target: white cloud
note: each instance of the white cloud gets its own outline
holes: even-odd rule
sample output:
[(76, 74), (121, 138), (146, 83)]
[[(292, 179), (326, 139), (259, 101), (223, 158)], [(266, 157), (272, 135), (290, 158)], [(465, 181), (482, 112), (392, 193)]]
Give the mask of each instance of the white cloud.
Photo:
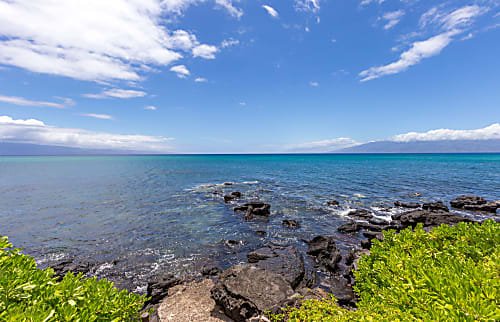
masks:
[(150, 110), (154, 111), (157, 110), (157, 107), (151, 105), (149, 106), (144, 107), (145, 110)]
[(195, 82), (207, 82), (209, 81), (205, 78), (199, 77), (195, 79)]
[(323, 140), (319, 141), (308, 142), (295, 144), (290, 144), (285, 146), (285, 150), (290, 151), (301, 152), (331, 152), (336, 150), (353, 146), (360, 144), (351, 138), (342, 137), (340, 138)]
[(65, 108), (68, 106), (74, 105), (74, 101), (68, 98), (56, 97), (64, 102), (60, 103), (50, 102), (29, 100), (21, 97), (5, 96), (0, 94), (0, 102), (10, 103), (11, 104), (23, 106), (45, 107), (60, 108)]
[(430, 38), (424, 41), (415, 41), (410, 49), (402, 53), (399, 60), (387, 65), (376, 67), (372, 67), (369, 69), (363, 71), (359, 74), (362, 78), (362, 81), (366, 81), (378, 78), (387, 75), (396, 74), (406, 70), (411, 66), (418, 64), (423, 59), (439, 54), (452, 40), (452, 37), (458, 32), (446, 32)]
[(318, 13), (320, 10), (319, 0), (295, 0), (295, 7), (297, 11), (304, 11), (314, 13)]
[(83, 116), (90, 117), (100, 119), (108, 120), (112, 120), (115, 118), (111, 116), (106, 114), (102, 114), (88, 113), (81, 113), (83, 114), (79, 114)]
[(458, 28), (462, 28), (467, 26), (471, 24), (475, 18), (489, 10), (486, 8), (480, 7), (476, 5), (471, 5), (458, 9), (443, 17), (440, 21), (444, 29), (448, 30), (452, 30)]
[(248, 104), (245, 102), (240, 102), (239, 105), (241, 106), (245, 106)]
[(365, 6), (371, 4), (373, 2), (377, 2), (375, 3), (381, 4), (386, 1), (384, 0), (362, 0), (360, 4), (361, 6)]
[(157, 152), (167, 152), (172, 149), (166, 142), (174, 139), (155, 136), (113, 134), (104, 132), (96, 132), (80, 129), (66, 128), (62, 128), (46, 125), (41, 121), (33, 119), (23, 120), (15, 120), (7, 116), (0, 116), (0, 137), (6, 142), (29, 143), (36, 144), (98, 149), (110, 149), (131, 150)]
[(215, 2), (218, 8), (219, 7), (225, 9), (229, 14), (238, 19), (240, 19), (243, 14), (243, 10), (239, 8), (234, 7), (232, 3), (232, 0), (215, 0)]
[(113, 89), (105, 90), (98, 94), (83, 94), (84, 97), (91, 98), (107, 98), (111, 97), (116, 98), (129, 98), (144, 97), (147, 93), (142, 91), (132, 90), (127, 90), (115, 88)]
[(179, 78), (185, 78), (190, 75), (190, 73), (188, 69), (187, 69), (185, 65), (178, 65), (170, 68), (170, 71), (172, 71), (176, 73)]
[(382, 15), (383, 19), (387, 21), (388, 22), (384, 25), (384, 29), (389, 29), (393, 27), (400, 22), (400, 19), (405, 15), (405, 11), (403, 10), (398, 10), (396, 11), (388, 12)]
[(225, 48), (238, 45), (240, 42), (239, 40), (231, 38), (227, 39), (226, 39), (221, 42), (221, 48)]
[(268, 5), (262, 5), (262, 7), (266, 10), (269, 15), (275, 18), (278, 18), (279, 16), (278, 12), (272, 7)]
[(441, 129), (432, 130), (424, 133), (412, 132), (397, 135), (390, 138), (387, 140), (398, 142), (428, 141), (453, 140), (477, 140), (500, 139), (500, 123), (496, 123), (484, 128), (472, 130), (463, 130)]
[(141, 79), (140, 72), (149, 69), (149, 66), (165, 66), (183, 57), (182, 52), (190, 53), (194, 47), (202, 46), (194, 35), (183, 30), (169, 31), (162, 24), (166, 15), (178, 12), (195, 1), (125, 0), (68, 0), (64, 1), (44, 0), (13, 0), (0, 2), (0, 64), (16, 66), (35, 72), (59, 75), (84, 80), (98, 81), (115, 80), (131, 80), (136, 81)]
[(192, 49), (193, 56), (195, 57), (199, 57), (207, 59), (215, 59), (215, 53), (218, 52), (218, 48), (215, 46), (203, 44), (197, 46)]
[(319, 86), (319, 83), (314, 81), (311, 81), (310, 84), (311, 86), (315, 87)]

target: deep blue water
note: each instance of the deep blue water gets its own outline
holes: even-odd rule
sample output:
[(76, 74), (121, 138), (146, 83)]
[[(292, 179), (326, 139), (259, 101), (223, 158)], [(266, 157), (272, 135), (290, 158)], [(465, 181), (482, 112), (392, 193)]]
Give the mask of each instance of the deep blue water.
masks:
[[(0, 234), (9, 236), (10, 241), (30, 254), (43, 266), (65, 258), (91, 259), (98, 262), (96, 275), (108, 277), (119, 285), (144, 291), (144, 280), (164, 270), (181, 275), (196, 272), (204, 263), (219, 262), (223, 267), (243, 261), (247, 252), (268, 241), (305, 247), (301, 239), (309, 239), (319, 234), (335, 235), (337, 227), (346, 221), (345, 214), (347, 209), (363, 207), (377, 211), (382, 206), (391, 206), (395, 200), (422, 202), (440, 200), (447, 202), (462, 194), (476, 194), (491, 200), (500, 200), (500, 154), (420, 155), (245, 155), (181, 156), (0, 157)], [(225, 205), (221, 197), (212, 195), (213, 190), (242, 191), (245, 200), (259, 199), (271, 203), (273, 212), (268, 222), (246, 222), (231, 210), (234, 205)], [(302, 226), (297, 230), (285, 229), (281, 224), (282, 219), (298, 219)], [(243, 240), (243, 245), (232, 249), (221, 243), (222, 239)], [(339, 246), (346, 247), (356, 241), (337, 234)], [(327, 207), (325, 202), (332, 199), (340, 200), (341, 208)], [(262, 238), (254, 230), (264, 230), (269, 233)], [(234, 182), (226, 187), (223, 182)]]

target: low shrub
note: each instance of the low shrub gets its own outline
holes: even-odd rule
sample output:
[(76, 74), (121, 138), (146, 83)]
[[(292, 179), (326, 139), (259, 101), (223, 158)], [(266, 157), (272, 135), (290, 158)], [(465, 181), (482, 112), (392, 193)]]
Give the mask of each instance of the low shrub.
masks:
[(300, 308), (287, 309), (281, 314), (272, 316), (273, 321), (390, 321), (500, 321), (500, 224), (492, 220), (486, 220), (482, 224), (472, 223), (461, 223), (452, 227), (445, 225), (434, 228), (427, 234), (420, 225), (413, 231), (409, 228), (397, 234), (393, 231), (384, 232), (384, 243), (374, 239), (369, 256), (363, 255), (355, 272), (356, 284), (354, 288), (359, 297), (358, 307), (356, 311), (351, 311), (338, 307), (334, 298), (319, 301), (313, 300), (305, 301)]
[(94, 278), (85, 279), (82, 274), (76, 275), (69, 273), (59, 282), (53, 278), (54, 272), (51, 268), (43, 269), (37, 269), (35, 261), (32, 257), (21, 253), (19, 249), (13, 249), (6, 237), (0, 237), (0, 321), (111, 321), (134, 320), (138, 318), (138, 312), (142, 307), (146, 297), (113, 288), (113, 283), (106, 280), (98, 280)]

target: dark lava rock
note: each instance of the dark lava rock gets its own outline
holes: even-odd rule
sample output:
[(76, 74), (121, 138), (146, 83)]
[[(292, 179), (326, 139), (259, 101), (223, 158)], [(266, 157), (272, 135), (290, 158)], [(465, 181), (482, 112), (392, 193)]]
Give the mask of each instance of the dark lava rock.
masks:
[(281, 306), (294, 292), (288, 281), (280, 275), (265, 269), (257, 267), (251, 263), (246, 265), (237, 265), (230, 268), (222, 273), (211, 292), (212, 297), (219, 306), (223, 308), (224, 312), (231, 318), (236, 321), (245, 321), (268, 310), (275, 310)]
[(322, 286), (326, 286), (328, 288), (328, 292), (334, 295), (340, 305), (345, 306), (354, 306), (355, 295), (351, 286), (349, 280), (342, 276), (337, 275), (333, 275), (323, 280)]
[(363, 236), (369, 239), (370, 240), (374, 239), (378, 239), (379, 241), (383, 241), (384, 239), (383, 233), (379, 232), (372, 232), (368, 231), (370, 232), (363, 232)]
[(231, 195), (235, 197), (236, 198), (240, 198), (242, 197), (242, 193), (238, 191), (233, 191), (235, 192), (231, 192)]
[(75, 275), (81, 273), (85, 275), (91, 270), (92, 266), (90, 263), (79, 263), (72, 260), (62, 261), (57, 263), (50, 266), (54, 271), (54, 276), (57, 280), (61, 280), (68, 272), (72, 272)]
[(267, 232), (263, 230), (255, 230), (255, 233), (261, 236), (263, 236), (267, 234)]
[(337, 267), (337, 263), (341, 260), (340, 252), (335, 243), (332, 237), (318, 236), (308, 242), (309, 249), (307, 253), (315, 257), (318, 262), (330, 271), (334, 271)]
[(368, 224), (369, 223), (373, 225), (388, 225), (389, 223), (389, 222), (383, 219), (374, 217), (368, 220)]
[(437, 202), (425, 203), (422, 205), (422, 209), (424, 210), (433, 211), (440, 211), (449, 212), (449, 208), (442, 203), (444, 202), (438, 201)]
[(167, 274), (162, 276), (157, 277), (153, 280), (147, 283), (147, 296), (152, 298), (144, 304), (146, 305), (153, 305), (159, 303), (162, 299), (168, 295), (168, 289), (172, 287), (181, 283), (182, 281), (171, 274)]
[(237, 212), (246, 212), (248, 208), (247, 206), (238, 206), (232, 209), (234, 210), (232, 211)]
[(294, 289), (302, 282), (306, 274), (305, 270), (304, 259), (298, 250), (291, 246), (286, 247), (284, 246), (279, 246), (269, 245), (252, 252), (247, 255), (249, 263), (255, 263), (255, 266), (272, 272), (278, 274), (283, 277), (289, 282), (290, 286)]
[(245, 215), (245, 220), (251, 220), (257, 218), (255, 217), (262, 219), (267, 219), (270, 214), (270, 205), (265, 203), (259, 202), (253, 202), (243, 205), (247, 207)]
[(484, 198), (470, 195), (462, 195), (449, 202), (453, 208), (474, 211), (486, 212), (495, 213), (500, 206), (497, 202), (487, 202)]
[(223, 194), (223, 191), (219, 190), (216, 190), (212, 192), (212, 194), (217, 195)]
[(359, 231), (362, 228), (355, 222), (349, 222), (339, 227), (337, 230), (342, 233), (351, 233)]
[(277, 256), (270, 247), (264, 247), (251, 252), (247, 255), (248, 261), (250, 263), (255, 263), (261, 260), (265, 260), (269, 258)]
[(350, 218), (351, 217), (359, 219), (367, 219), (373, 217), (372, 212), (369, 211), (365, 209), (358, 209), (356, 210), (351, 211), (347, 214)]
[(369, 249), (371, 246), (371, 241), (369, 240), (365, 240), (361, 241), (361, 247), (364, 249)]
[(245, 244), (244, 243), (244, 242), (240, 240), (241, 241), (233, 240), (227, 240), (223, 239), (222, 242), (225, 245), (231, 248), (233, 248), (237, 246)]
[(296, 308), (300, 307), (303, 302), (307, 300), (319, 300), (324, 299), (328, 297), (328, 293), (322, 289), (318, 287), (313, 289), (307, 288), (303, 288), (299, 289), (283, 303), (283, 307), (290, 307), (290, 308), (294, 307)]
[(357, 224), (359, 227), (365, 230), (377, 232), (379, 232), (383, 230), (386, 230), (390, 228), (391, 227), (387, 225), (385, 226), (371, 224), (369, 223), (361, 222)]
[(283, 226), (290, 228), (299, 228), (300, 225), (299, 225), (298, 221), (294, 220), (283, 220), (282, 223)]
[(330, 206), (339, 206), (339, 202), (335, 200), (331, 200), (327, 202), (327, 205)]
[(215, 276), (219, 275), (222, 271), (223, 270), (219, 267), (217, 266), (204, 266), (201, 270), (201, 274), (204, 276)]
[(231, 182), (224, 182), (223, 185), (228, 186), (233, 185), (233, 183)]
[(420, 208), (421, 206), (420, 204), (412, 202), (408, 203), (401, 202), (397, 201), (395, 201), (394, 204), (395, 207), (408, 208)]
[(395, 224), (399, 224), (399, 229), (404, 229), (408, 227), (415, 227), (419, 223), (423, 223), (423, 227), (431, 227), (440, 226), (441, 224), (454, 225), (460, 222), (473, 222), (475, 221), (466, 217), (458, 215), (443, 211), (435, 211), (417, 210), (407, 212), (396, 215), (392, 217), (397, 221)]

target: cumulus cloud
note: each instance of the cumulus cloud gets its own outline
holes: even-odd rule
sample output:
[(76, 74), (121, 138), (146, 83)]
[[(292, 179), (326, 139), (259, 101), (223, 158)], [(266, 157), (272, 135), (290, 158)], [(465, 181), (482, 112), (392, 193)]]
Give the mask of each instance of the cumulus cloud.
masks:
[(176, 73), (179, 78), (185, 78), (190, 75), (190, 71), (187, 69), (185, 65), (178, 65), (170, 68), (170, 71), (172, 71)]
[(25, 143), (73, 147), (80, 148), (132, 150), (156, 152), (168, 152), (172, 148), (166, 143), (174, 139), (157, 136), (129, 135), (114, 134), (103, 132), (96, 132), (80, 129), (55, 127), (46, 125), (41, 121), (33, 119), (23, 120), (15, 120), (8, 116), (0, 116), (0, 137), (5, 142)]
[(393, 27), (400, 22), (401, 18), (405, 15), (405, 11), (403, 10), (398, 10), (396, 11), (388, 12), (384, 14), (383, 14), (382, 18), (388, 22), (384, 25), (384, 29), (388, 30), (389, 29)]
[(65, 108), (69, 106), (74, 105), (74, 101), (68, 98), (56, 97), (57, 99), (62, 100), (62, 103), (52, 102), (41, 101), (29, 100), (21, 97), (9, 96), (5, 96), (0, 94), (0, 102), (3, 102), (21, 106), (47, 107), (56, 108)]
[(330, 152), (341, 149), (353, 146), (360, 144), (351, 138), (342, 137), (340, 138), (331, 139), (316, 141), (294, 144), (290, 144), (285, 146), (285, 151), (304, 152)]
[(199, 77), (195, 79), (195, 82), (208, 82), (208, 81), (207, 79), (202, 77)]
[(129, 80), (136, 81), (141, 79), (140, 72), (151, 66), (165, 66), (183, 57), (183, 52), (192, 54), (192, 49), (203, 45), (198, 42), (195, 35), (183, 30), (170, 31), (161, 24), (166, 13), (178, 12), (195, 1), (125, 0), (89, 0), (85, 1), (75, 0), (58, 1), (46, 0), (15, 0), (11, 1), (0, 1), (0, 64), (15, 66), (35, 72), (59, 75), (84, 80), (96, 81), (117, 80)]
[(302, 11), (314, 13), (318, 13), (320, 10), (319, 0), (295, 0), (295, 7), (297, 11)]
[(98, 98), (96, 99), (105, 98), (129, 98), (144, 97), (147, 93), (142, 91), (132, 90), (127, 90), (115, 88), (113, 89), (105, 90), (98, 94), (83, 94), (84, 97), (91, 98)]
[(215, 46), (203, 44), (193, 48), (192, 51), (194, 57), (199, 57), (207, 59), (215, 59), (215, 53), (218, 52), (218, 48)]
[(106, 114), (102, 114), (88, 113), (84, 113), (80, 114), (80, 115), (94, 118), (108, 120), (112, 120), (115, 118), (111, 116)]
[(262, 8), (264, 8), (270, 16), (275, 17), (273, 18), (278, 18), (279, 16), (278, 12), (272, 7), (268, 5), (262, 5)]
[(151, 106), (147, 106), (143, 108), (146, 110), (150, 110), (154, 111), (157, 110), (157, 107), (153, 106), (149, 105)]
[(500, 123), (496, 123), (484, 128), (472, 130), (463, 130), (441, 129), (432, 130), (425, 133), (411, 132), (394, 136), (388, 139), (389, 141), (402, 142), (425, 141), (455, 140), (477, 140), (500, 139)]

